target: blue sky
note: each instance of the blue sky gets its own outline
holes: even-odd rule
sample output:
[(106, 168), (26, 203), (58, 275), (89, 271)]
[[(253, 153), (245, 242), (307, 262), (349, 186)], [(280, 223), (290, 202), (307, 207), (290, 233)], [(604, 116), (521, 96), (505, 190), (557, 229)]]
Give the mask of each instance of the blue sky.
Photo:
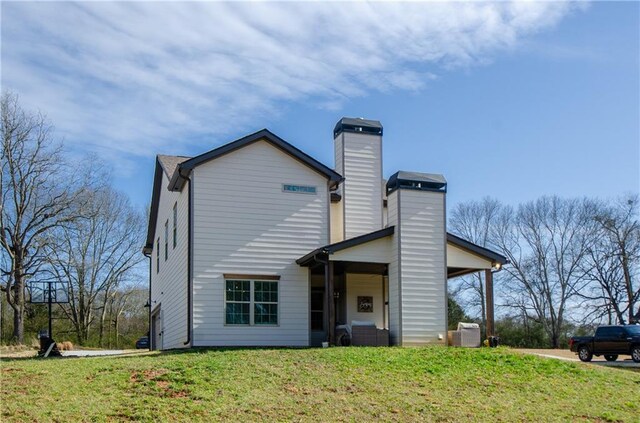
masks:
[(384, 126), (384, 176), (399, 169), (443, 173), (449, 181), (449, 205), (490, 195), (513, 205), (545, 194), (609, 197), (640, 190), (640, 4), (635, 2), (560, 3), (334, 3), (77, 3), (0, 3), (2, 15), (2, 88), (18, 92), (24, 107), (45, 111), (74, 158), (94, 152), (114, 168), (114, 180), (140, 207), (149, 203), (155, 154), (196, 155), (265, 127), (327, 164), (333, 165), (332, 128), (342, 115), (380, 120)]

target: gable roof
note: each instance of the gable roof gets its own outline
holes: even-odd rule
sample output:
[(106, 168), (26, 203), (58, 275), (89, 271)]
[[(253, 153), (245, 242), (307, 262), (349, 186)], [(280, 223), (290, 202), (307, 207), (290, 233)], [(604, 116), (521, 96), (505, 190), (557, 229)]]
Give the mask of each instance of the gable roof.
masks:
[(157, 158), (165, 173), (169, 179), (171, 178), (176, 169), (179, 164), (191, 158), (190, 157), (182, 156), (161, 155), (157, 155)]
[(145, 245), (143, 249), (143, 253), (148, 254), (153, 248), (153, 238), (155, 233), (158, 210), (160, 193), (162, 188), (163, 172), (169, 180), (179, 164), (189, 159), (188, 157), (182, 156), (157, 155), (155, 169), (151, 203), (147, 234)]
[(168, 190), (180, 191), (184, 185), (191, 170), (199, 165), (239, 149), (252, 143), (263, 140), (268, 142), (327, 178), (334, 186), (343, 180), (341, 175), (313, 158), (266, 129), (254, 133), (195, 157), (191, 158), (183, 156), (157, 155), (151, 203), (146, 242), (142, 252), (146, 254), (152, 252), (157, 218), (160, 194), (162, 187), (163, 171), (170, 180)]
[(178, 165), (171, 178), (169, 185), (169, 190), (181, 190), (190, 172), (197, 166), (215, 159), (258, 141), (263, 140), (268, 142), (327, 178), (334, 186), (343, 180), (342, 176), (336, 172), (274, 134), (265, 128), (252, 134), (246, 136), (205, 153), (187, 160)]
[(146, 240), (146, 241), (142, 251), (146, 255), (150, 254), (153, 248), (153, 239), (155, 232), (158, 211), (160, 192), (162, 187), (163, 171), (166, 172), (163, 168), (159, 155), (156, 156), (156, 160), (153, 183), (152, 195)]
[(462, 249), (484, 258), (489, 259), (494, 262), (503, 265), (509, 262), (506, 257), (498, 253), (484, 247), (478, 245), (469, 241), (447, 232), (447, 242), (448, 242)]
[(312, 251), (304, 256), (296, 260), (296, 263), (302, 266), (308, 266), (315, 263), (315, 256), (320, 254), (327, 255), (349, 248), (369, 242), (389, 236), (394, 234), (395, 226), (390, 226), (385, 228), (369, 233), (335, 243), (324, 246)]

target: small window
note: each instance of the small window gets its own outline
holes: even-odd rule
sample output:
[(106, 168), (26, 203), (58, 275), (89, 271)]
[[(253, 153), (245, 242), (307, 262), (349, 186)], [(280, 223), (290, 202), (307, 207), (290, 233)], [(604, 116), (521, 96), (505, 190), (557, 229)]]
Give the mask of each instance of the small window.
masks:
[(177, 202), (175, 202), (173, 208), (173, 249), (175, 249), (177, 244)]
[(168, 219), (165, 223), (165, 229), (164, 233), (165, 237), (164, 248), (164, 260), (166, 261), (168, 258)]
[(278, 325), (278, 281), (248, 280), (229, 279), (225, 281), (225, 324), (230, 325)]
[(156, 269), (157, 273), (159, 272), (160, 268), (160, 238), (157, 239), (156, 250)]

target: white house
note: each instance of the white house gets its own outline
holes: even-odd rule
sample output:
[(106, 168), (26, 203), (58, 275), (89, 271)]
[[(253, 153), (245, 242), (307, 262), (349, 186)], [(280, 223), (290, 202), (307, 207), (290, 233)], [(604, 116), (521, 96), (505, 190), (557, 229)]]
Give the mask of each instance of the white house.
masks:
[(152, 349), (167, 349), (210, 346), (314, 346), (324, 341), (335, 342), (336, 326), (366, 320), (387, 331), (392, 345), (420, 345), (446, 342), (447, 322), (447, 278), (485, 270), (491, 294), (491, 271), (507, 262), (503, 256), (446, 233), (446, 180), (440, 175), (399, 171), (384, 182), (382, 172), (382, 124), (374, 120), (342, 118), (334, 128), (335, 168), (331, 169), (265, 129), (195, 157), (157, 155), (147, 239), (143, 252), (150, 258), (150, 333)]

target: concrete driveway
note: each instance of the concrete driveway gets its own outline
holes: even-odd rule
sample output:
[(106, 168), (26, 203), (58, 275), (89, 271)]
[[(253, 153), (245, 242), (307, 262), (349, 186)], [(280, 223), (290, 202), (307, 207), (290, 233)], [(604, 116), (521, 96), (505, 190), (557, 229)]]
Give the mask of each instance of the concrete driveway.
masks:
[[(567, 361), (581, 362), (580, 361), (576, 354), (568, 350), (556, 349), (514, 349), (516, 351), (527, 354), (537, 355), (542, 357), (551, 358)], [(636, 363), (628, 356), (620, 356), (616, 362), (609, 362), (604, 359), (604, 357), (595, 357), (595, 355), (590, 363), (595, 365), (599, 365), (607, 367), (616, 367), (635, 368), (640, 369), (640, 363)]]
[(69, 351), (62, 351), (61, 353), (63, 357), (83, 357), (104, 356), (121, 355), (127, 352), (126, 350), (71, 350)]

